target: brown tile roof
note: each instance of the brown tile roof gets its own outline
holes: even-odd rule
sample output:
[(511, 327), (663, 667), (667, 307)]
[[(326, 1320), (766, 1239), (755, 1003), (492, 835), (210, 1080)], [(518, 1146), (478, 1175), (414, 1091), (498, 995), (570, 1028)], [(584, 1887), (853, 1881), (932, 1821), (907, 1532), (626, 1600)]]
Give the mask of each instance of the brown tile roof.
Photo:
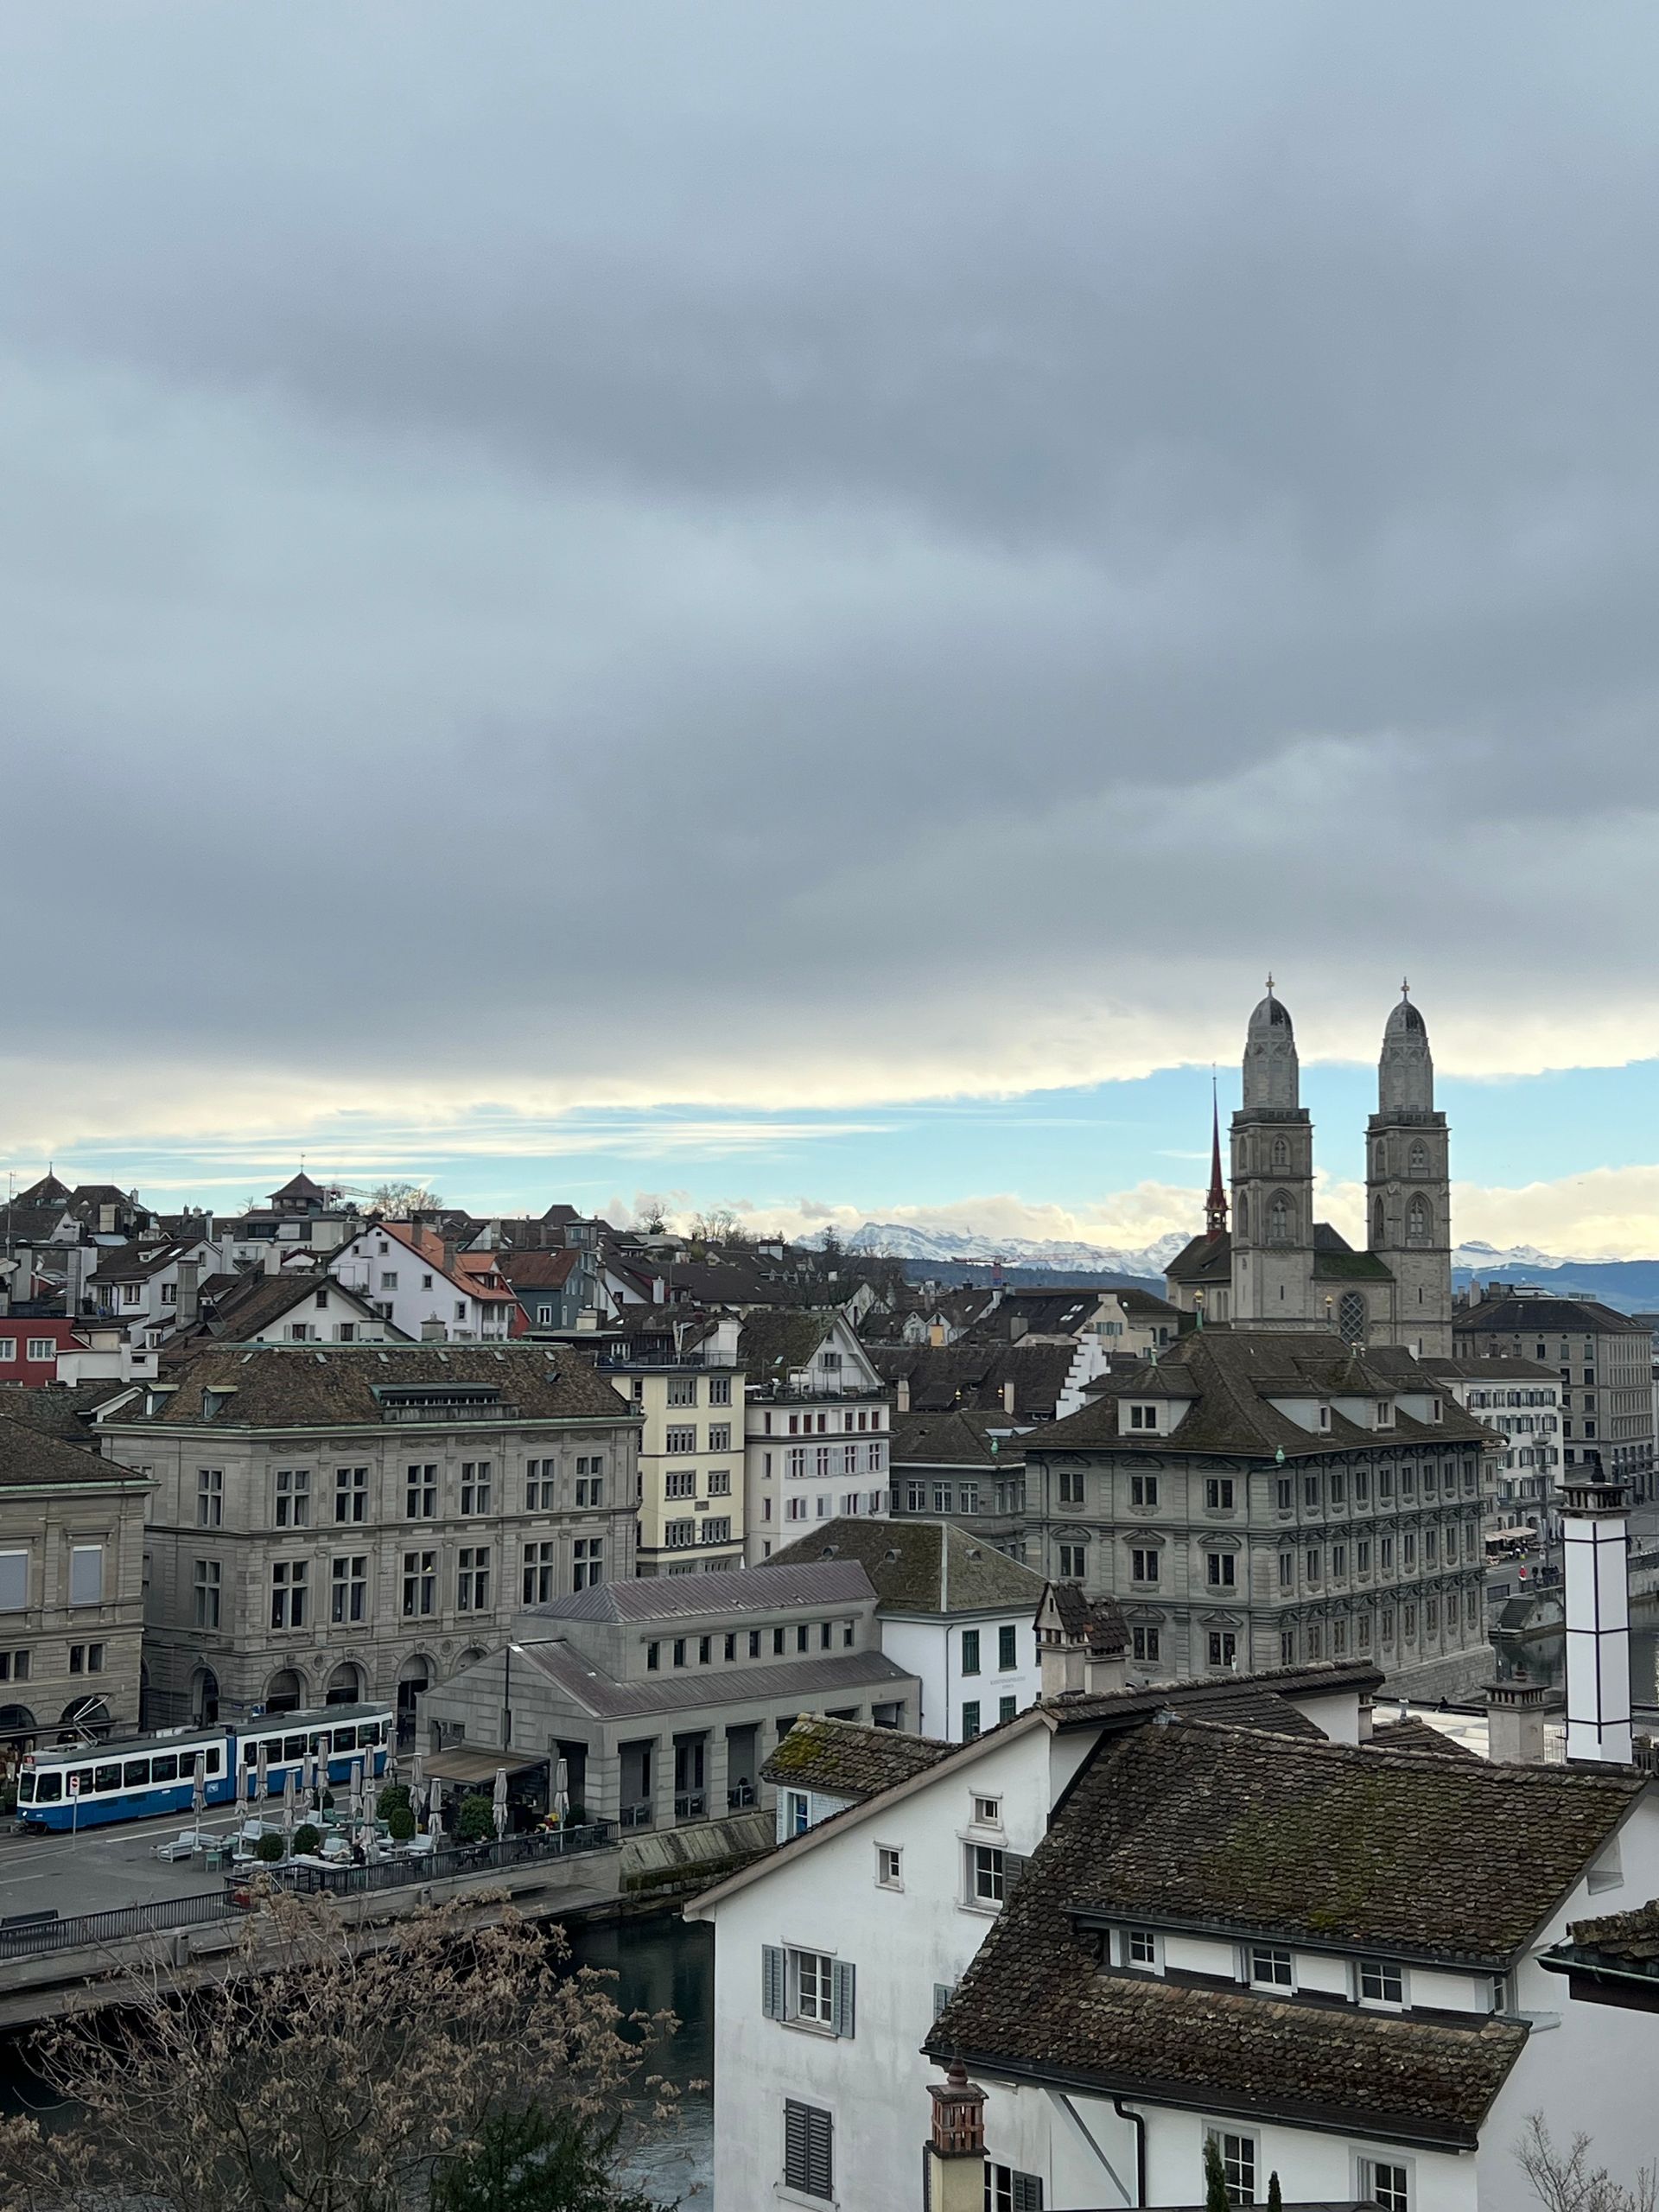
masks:
[(504, 1249), (493, 1255), (500, 1273), (516, 1292), (535, 1289), (550, 1290), (562, 1288), (584, 1256), (580, 1247), (549, 1249)]
[(857, 1560), (877, 1591), (879, 1611), (938, 1614), (995, 1611), (1033, 1616), (1045, 1587), (1042, 1576), (961, 1528), (950, 1523), (839, 1516), (775, 1553), (768, 1565)]
[(936, 2056), (958, 2052), (969, 2063), (1233, 2111), (1268, 2109), (1367, 2121), (1422, 2139), (1469, 2143), (1525, 2041), (1521, 2024), (1484, 2018), (1465, 2026), (1126, 1975), (1097, 1964), (1098, 1922), (1121, 1918), (1503, 1967), (1526, 1945), (1623, 1819), (1643, 1785), (1635, 1776), (1511, 1768), (1275, 1737), (1183, 1719), (1107, 1739), (1062, 1808), (926, 2045)]
[(910, 1387), (912, 1411), (946, 1410), (957, 1406), (996, 1413), (1003, 1409), (1004, 1384), (1014, 1385), (1014, 1417), (1027, 1421), (1051, 1421), (1077, 1354), (1075, 1344), (1024, 1340), (983, 1343), (964, 1338), (950, 1346), (869, 1344), (866, 1349), (879, 1375), (890, 1384), (903, 1378)]
[[(1067, 1451), (1215, 1452), (1272, 1458), (1281, 1448), (1287, 1459), (1386, 1446), (1491, 1444), (1484, 1425), (1443, 1395), (1441, 1386), (1402, 1351), (1357, 1356), (1339, 1338), (1319, 1332), (1266, 1332), (1217, 1328), (1191, 1332), (1156, 1364), (1147, 1363), (1091, 1397), (1082, 1409), (1027, 1441), (1027, 1455)], [(1272, 1405), (1273, 1397), (1387, 1395), (1414, 1390), (1442, 1400), (1440, 1422), (1420, 1422), (1396, 1405), (1394, 1427), (1380, 1432), (1358, 1427), (1333, 1408), (1327, 1430), (1309, 1431)], [(1195, 1382), (1200, 1395), (1172, 1437), (1119, 1433), (1118, 1400), (1187, 1390)]]
[(1007, 1431), (1011, 1415), (957, 1406), (943, 1411), (895, 1414), (891, 1423), (890, 1465), (896, 1471), (908, 1465), (948, 1465), (999, 1474), (1024, 1467), (1024, 1440)]
[(377, 1391), (458, 1384), (490, 1385), (525, 1419), (636, 1420), (632, 1409), (582, 1355), (562, 1346), (553, 1356), (543, 1348), (508, 1343), (498, 1347), (471, 1345), (271, 1346), (239, 1349), (211, 1344), (191, 1349), (169, 1375), (176, 1387), (147, 1415), (137, 1404), (123, 1410), (106, 1427), (168, 1428), (200, 1424), (204, 1390), (234, 1393), (213, 1420), (218, 1427), (288, 1429), (321, 1425), (383, 1424), (385, 1408)]
[(927, 1769), (957, 1748), (952, 1745), (890, 1729), (880, 1729), (818, 1716), (800, 1718), (761, 1769), (763, 1779), (859, 1802)]
[(1477, 1760), (1479, 1755), (1420, 1716), (1413, 1714), (1375, 1727), (1369, 1742), (1373, 1748), (1398, 1751), (1414, 1751), (1466, 1760)]
[(1659, 1978), (1659, 1902), (1650, 1902), (1626, 1912), (1576, 1922), (1568, 1926), (1567, 1944), (1556, 1948), (1560, 1954), (1588, 1962)]
[(121, 1463), (117, 1456), (105, 1459), (84, 1446), (0, 1414), (0, 1491), (48, 1486), (103, 1484), (148, 1485), (153, 1479)]

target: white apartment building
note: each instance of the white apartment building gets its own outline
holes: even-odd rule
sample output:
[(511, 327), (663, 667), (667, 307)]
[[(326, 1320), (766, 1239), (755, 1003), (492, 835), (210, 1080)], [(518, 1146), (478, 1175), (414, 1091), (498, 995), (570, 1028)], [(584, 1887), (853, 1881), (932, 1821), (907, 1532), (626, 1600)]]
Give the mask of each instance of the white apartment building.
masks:
[(847, 1315), (840, 1310), (768, 1310), (749, 1313), (739, 1339), (738, 1359), (745, 1371), (746, 1562), (755, 1566), (812, 1527), (840, 1516), (884, 1515), (889, 1508), (889, 1409), (880, 1379)]
[(1497, 1461), (1492, 1503), (1493, 1525), (1498, 1529), (1538, 1528), (1549, 1534), (1556, 1516), (1551, 1501), (1562, 1475), (1562, 1385), (1556, 1370), (1531, 1358), (1462, 1357), (1423, 1360), (1421, 1364), (1443, 1382), (1449, 1398), (1503, 1439), (1503, 1457)]
[(338, 1280), (368, 1300), (375, 1311), (406, 1337), (416, 1341), (503, 1341), (513, 1334), (519, 1309), (513, 1292), (500, 1274), (493, 1254), (453, 1251), (435, 1231), (423, 1225), (387, 1222), (372, 1224), (328, 1258), (328, 1269)]

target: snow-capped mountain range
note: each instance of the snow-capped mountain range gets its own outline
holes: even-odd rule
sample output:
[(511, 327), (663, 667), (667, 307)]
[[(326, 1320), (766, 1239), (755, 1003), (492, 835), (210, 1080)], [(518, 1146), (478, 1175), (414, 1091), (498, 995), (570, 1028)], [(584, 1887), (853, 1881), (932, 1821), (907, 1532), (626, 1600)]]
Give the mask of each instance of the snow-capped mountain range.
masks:
[[(936, 1263), (943, 1268), (966, 1261), (983, 1265), (999, 1260), (1012, 1267), (1108, 1272), (1146, 1278), (1160, 1277), (1167, 1262), (1190, 1240), (1174, 1232), (1139, 1249), (1103, 1247), (1083, 1242), (994, 1238), (967, 1228), (935, 1230), (910, 1224), (871, 1221), (842, 1236), (841, 1242), (848, 1252)], [(1501, 1250), (1480, 1241), (1456, 1247), (1452, 1255), (1452, 1268), (1479, 1274), (1507, 1269), (1550, 1270), (1579, 1266), (1603, 1266), (1611, 1262), (1586, 1255), (1554, 1256), (1528, 1244)], [(813, 1245), (823, 1243), (823, 1234), (802, 1241)]]

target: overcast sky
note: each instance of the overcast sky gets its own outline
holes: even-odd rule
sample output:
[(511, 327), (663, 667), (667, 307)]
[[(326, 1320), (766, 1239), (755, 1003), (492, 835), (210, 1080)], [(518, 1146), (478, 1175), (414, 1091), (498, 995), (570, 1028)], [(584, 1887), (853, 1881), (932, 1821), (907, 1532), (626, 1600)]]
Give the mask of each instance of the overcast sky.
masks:
[[(1653, 902), (1659, 576), (1659, 22), (1650, 7), (1001, 0), (429, 4), (54, 3), (0, 9), (0, 689), (10, 948), (0, 1010), (0, 1160), (64, 1159), (207, 1192), (292, 1157), (356, 1172), (489, 1160), (493, 1200), (670, 1186), (775, 1208), (1017, 1205), (1109, 1225), (1121, 1193), (1188, 1185), (1198, 1068), (1231, 1060), (1268, 967), (1281, 977), (1310, 1058), (1369, 1059), (1402, 969), (1428, 1007), (1441, 1071), (1475, 1082), (1458, 1127), (1476, 1235), (1536, 1183), (1541, 1240), (1659, 1249)], [(1648, 1174), (1578, 1204), (1567, 1178)]]

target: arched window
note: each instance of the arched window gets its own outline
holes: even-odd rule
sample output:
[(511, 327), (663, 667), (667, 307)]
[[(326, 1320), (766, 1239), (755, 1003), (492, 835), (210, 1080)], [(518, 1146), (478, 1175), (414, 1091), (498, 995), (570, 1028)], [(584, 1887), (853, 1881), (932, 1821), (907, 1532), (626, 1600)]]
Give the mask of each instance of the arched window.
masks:
[(1363, 1344), (1367, 1338), (1369, 1319), (1367, 1302), (1363, 1294), (1351, 1290), (1342, 1294), (1338, 1306), (1338, 1326), (1343, 1339), (1351, 1345), (1358, 1346)]
[(1249, 1234), (1249, 1205), (1248, 1194), (1241, 1193), (1237, 1198), (1235, 1211), (1235, 1218), (1236, 1236), (1242, 1241), (1248, 1241)]
[(1374, 1203), (1373, 1216), (1373, 1233), (1372, 1241), (1374, 1249), (1382, 1247), (1385, 1241), (1385, 1226), (1383, 1204), (1379, 1197)]
[(1268, 1217), (1268, 1242), (1272, 1244), (1287, 1244), (1293, 1242), (1294, 1217), (1293, 1205), (1285, 1193), (1275, 1193), (1269, 1204)]
[(1412, 1144), (1409, 1155), (1409, 1173), (1414, 1176), (1427, 1175), (1429, 1171), (1429, 1161), (1427, 1147), (1421, 1139)]
[(1408, 1209), (1407, 1221), (1407, 1243), (1414, 1246), (1427, 1246), (1432, 1242), (1432, 1217), (1427, 1200), (1420, 1193), (1413, 1198)]
[(1290, 1163), (1288, 1146), (1285, 1139), (1281, 1136), (1274, 1139), (1272, 1152), (1272, 1161), (1274, 1171), (1282, 1172), (1287, 1170)]

